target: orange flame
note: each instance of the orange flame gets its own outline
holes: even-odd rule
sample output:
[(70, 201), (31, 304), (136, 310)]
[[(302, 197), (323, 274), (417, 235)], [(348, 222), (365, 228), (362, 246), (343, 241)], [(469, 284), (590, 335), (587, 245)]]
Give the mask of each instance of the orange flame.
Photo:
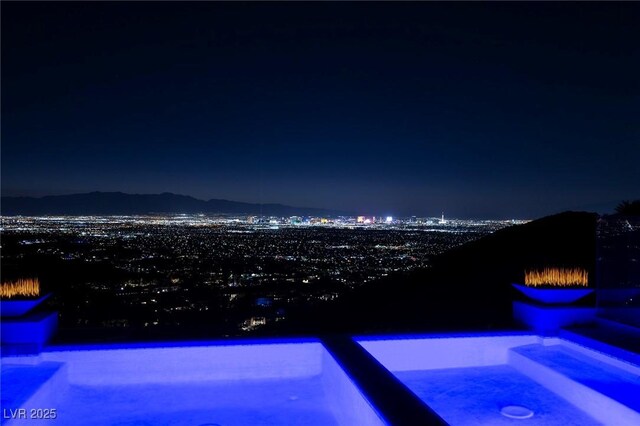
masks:
[(588, 273), (585, 269), (579, 268), (545, 268), (542, 270), (531, 270), (525, 271), (525, 285), (534, 287), (541, 286), (555, 286), (559, 287), (576, 286), (588, 286)]
[(22, 278), (14, 281), (3, 282), (0, 287), (0, 297), (5, 298), (10, 298), (18, 296), (40, 296), (40, 284), (38, 278)]

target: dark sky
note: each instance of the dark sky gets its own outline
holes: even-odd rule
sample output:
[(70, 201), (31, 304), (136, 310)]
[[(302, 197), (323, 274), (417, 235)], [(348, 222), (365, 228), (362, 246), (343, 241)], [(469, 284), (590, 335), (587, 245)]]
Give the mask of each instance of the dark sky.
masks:
[(640, 9), (639, 3), (497, 3), (280, 3), (10, 3), (2, 1), (2, 195), (49, 195), (99, 190), (145, 193), (174, 192), (192, 196), (342, 209), (367, 213), (438, 215), (465, 217), (534, 217), (567, 209), (582, 209), (640, 197)]

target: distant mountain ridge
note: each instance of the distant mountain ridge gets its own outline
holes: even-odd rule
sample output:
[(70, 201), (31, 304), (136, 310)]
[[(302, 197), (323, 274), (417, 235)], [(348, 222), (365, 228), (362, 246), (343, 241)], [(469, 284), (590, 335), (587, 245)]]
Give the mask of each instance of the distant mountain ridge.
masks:
[(261, 204), (240, 202), (220, 199), (201, 200), (193, 197), (165, 192), (160, 194), (130, 194), (119, 192), (91, 192), (87, 193), (38, 197), (15, 197), (5, 196), (1, 197), (0, 213), (5, 216), (26, 215), (117, 215), (155, 214), (261, 214), (269, 216), (285, 216), (300, 215), (331, 216), (346, 215), (350, 213), (327, 209), (296, 207), (273, 203)]

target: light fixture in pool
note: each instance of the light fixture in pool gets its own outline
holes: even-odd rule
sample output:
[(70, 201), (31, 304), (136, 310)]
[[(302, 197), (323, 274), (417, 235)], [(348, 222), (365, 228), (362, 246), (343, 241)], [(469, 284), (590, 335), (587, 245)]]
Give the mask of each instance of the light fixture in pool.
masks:
[(514, 405), (509, 405), (511, 406), (506, 406), (501, 409), (501, 414), (506, 417), (514, 419), (526, 419), (531, 418), (534, 414), (534, 412), (526, 407)]

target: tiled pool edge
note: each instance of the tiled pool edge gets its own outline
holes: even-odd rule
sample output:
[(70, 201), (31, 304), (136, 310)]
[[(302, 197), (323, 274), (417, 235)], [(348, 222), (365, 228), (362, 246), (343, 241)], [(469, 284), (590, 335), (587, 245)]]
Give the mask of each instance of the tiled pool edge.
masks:
[(334, 416), (340, 425), (349, 426), (355, 425), (382, 426), (388, 424), (383, 418), (378, 408), (373, 405), (362, 389), (358, 386), (333, 354), (323, 344), (324, 350), (322, 357), (322, 369), (323, 373), (321, 377), (323, 387), (330, 403)]
[(350, 336), (323, 336), (321, 340), (325, 348), (340, 364), (344, 371), (372, 406), (384, 419), (388, 424), (396, 426), (433, 425), (448, 425), (444, 420), (421, 400)]

